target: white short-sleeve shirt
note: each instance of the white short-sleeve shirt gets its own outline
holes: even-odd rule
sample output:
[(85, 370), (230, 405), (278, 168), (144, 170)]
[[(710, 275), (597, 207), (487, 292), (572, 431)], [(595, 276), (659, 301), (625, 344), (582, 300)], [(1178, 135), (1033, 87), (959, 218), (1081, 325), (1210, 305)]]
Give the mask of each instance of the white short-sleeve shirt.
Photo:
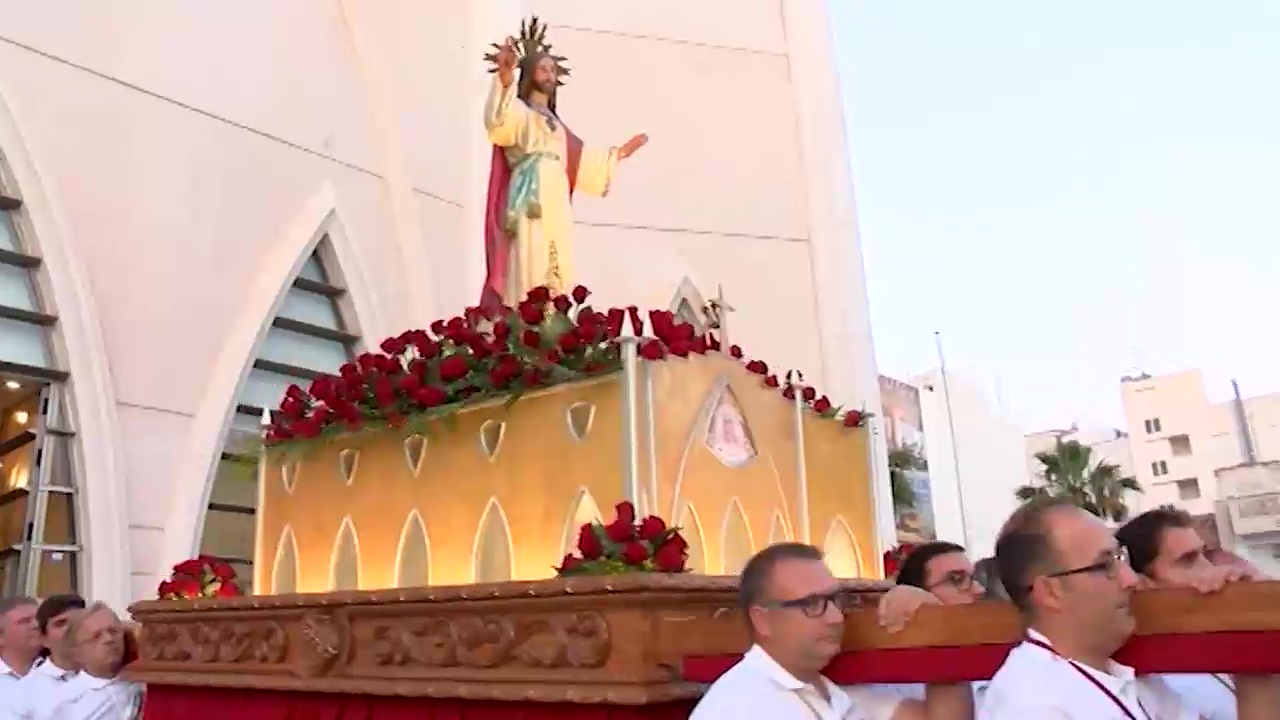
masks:
[[(1109, 673), (1104, 673), (1061, 657), (1050, 650), (1024, 641), (1013, 649), (986, 689), (978, 713), (978, 720), (1131, 720), (1198, 720), (1197, 714), (1184, 704), (1176, 693), (1157, 676), (1137, 678), (1130, 667), (1113, 662)], [(1082, 674), (1082, 670), (1095, 679), (1128, 709), (1128, 715), (1101, 689)], [(1047, 644), (1047, 637), (1029, 630), (1030, 637)]]
[(42, 720), (135, 720), (139, 717), (142, 697), (142, 685), (117, 679), (98, 678), (83, 672), (68, 682), (65, 691), (60, 694), (60, 699), (48, 713), (42, 716)]
[(1179, 694), (1183, 702), (1206, 720), (1237, 720), (1237, 705), (1233, 679), (1228, 676), (1217, 674), (1166, 674), (1161, 676), (1165, 683)]
[(23, 720), (34, 720), (44, 717), (60, 698), (76, 673), (59, 667), (50, 659), (46, 658), (38, 662), (27, 675), (23, 677), (19, 685), (22, 697), (15, 715)]
[(796, 678), (784, 669), (759, 646), (753, 646), (741, 660), (711, 685), (690, 716), (690, 720), (891, 720), (902, 697), (862, 687), (842, 688), (822, 677), (826, 698), (815, 687)]

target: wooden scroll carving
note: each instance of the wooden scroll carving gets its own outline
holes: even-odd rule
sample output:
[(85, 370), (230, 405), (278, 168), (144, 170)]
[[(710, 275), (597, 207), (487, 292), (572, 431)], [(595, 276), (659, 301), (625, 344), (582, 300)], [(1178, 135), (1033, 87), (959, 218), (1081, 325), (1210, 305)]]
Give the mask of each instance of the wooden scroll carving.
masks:
[[(139, 659), (127, 670), (130, 679), (156, 684), (516, 701), (646, 704), (698, 697), (702, 687), (686, 670), (691, 658), (725, 666), (748, 647), (745, 627), (736, 606), (736, 577), (639, 575), (380, 591), (140, 603), (131, 608), (141, 626)], [(922, 648), (950, 651), (1010, 644), (1021, 635), (1021, 624), (1010, 606), (991, 602), (965, 607), (923, 609), (906, 631), (891, 636), (878, 628), (873, 604), (884, 584), (852, 581), (848, 590), (867, 602), (847, 615), (844, 659)], [(1208, 597), (1174, 590), (1142, 593), (1134, 600), (1140, 634), (1154, 637), (1174, 634), (1280, 631), (1280, 583), (1249, 583)]]

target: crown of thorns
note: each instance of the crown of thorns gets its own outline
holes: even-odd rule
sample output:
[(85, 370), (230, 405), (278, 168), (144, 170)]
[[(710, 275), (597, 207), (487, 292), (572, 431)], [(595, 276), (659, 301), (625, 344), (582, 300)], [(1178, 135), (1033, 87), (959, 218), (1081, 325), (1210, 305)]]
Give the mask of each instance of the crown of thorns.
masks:
[[(520, 31), (515, 43), (514, 47), (522, 73), (529, 58), (546, 55), (554, 61), (557, 72), (557, 85), (563, 85), (565, 79), (572, 71), (563, 64), (568, 58), (552, 53), (552, 45), (546, 41), (547, 25), (539, 22), (538, 16), (532, 16), (528, 21), (522, 21)], [(483, 57), (491, 64), (488, 72), (493, 73), (498, 69), (497, 60), (501, 45), (497, 43), (491, 43), (492, 51)]]

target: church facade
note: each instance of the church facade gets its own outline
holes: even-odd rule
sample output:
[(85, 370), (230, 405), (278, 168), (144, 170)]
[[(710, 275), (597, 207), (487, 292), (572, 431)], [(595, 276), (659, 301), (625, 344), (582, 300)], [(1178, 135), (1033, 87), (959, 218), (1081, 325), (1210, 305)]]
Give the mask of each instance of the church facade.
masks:
[[(490, 153), (480, 115), (490, 79), (481, 56), (533, 13), (549, 22), (548, 38), (574, 71), (559, 94), (559, 114), (588, 144), (609, 145), (644, 131), (651, 142), (621, 168), (607, 198), (580, 198), (575, 205), (576, 280), (591, 287), (602, 304), (669, 307), (695, 287), (710, 297), (720, 287), (732, 308), (732, 340), (779, 368), (796, 368), (836, 401), (873, 410), (880, 406), (828, 6), (813, 0), (713, 0), (632, 4), (572, 0), (394, 1), (143, 3), (128, 12), (88, 0), (53, 0), (15, 8), (0, 19), (0, 488), (0, 561), (5, 591), (42, 595), (73, 589), (118, 606), (152, 595), (171, 564), (201, 551), (227, 558), (250, 578), (257, 496), (252, 442), (263, 407), (274, 406), (285, 386), (328, 371), (387, 336), (451, 315), (476, 302), (484, 275), (483, 221)], [(893, 525), (882, 439), (872, 433), (875, 511), (883, 543), (893, 543)]]

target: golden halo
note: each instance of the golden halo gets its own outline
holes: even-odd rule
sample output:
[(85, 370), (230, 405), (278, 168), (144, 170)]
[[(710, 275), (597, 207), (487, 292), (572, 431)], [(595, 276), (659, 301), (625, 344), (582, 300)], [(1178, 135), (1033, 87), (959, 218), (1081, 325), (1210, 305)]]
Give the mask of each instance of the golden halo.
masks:
[[(520, 31), (514, 46), (519, 64), (523, 70), (523, 65), (527, 58), (540, 54), (545, 54), (551, 57), (556, 66), (558, 85), (564, 85), (564, 78), (571, 74), (571, 70), (563, 64), (568, 58), (552, 53), (552, 45), (546, 41), (547, 25), (539, 22), (538, 16), (533, 16), (527, 21), (522, 21)], [(501, 45), (497, 43), (490, 43), (493, 51), (484, 55), (484, 59), (490, 63), (489, 74), (497, 71), (497, 58)]]

